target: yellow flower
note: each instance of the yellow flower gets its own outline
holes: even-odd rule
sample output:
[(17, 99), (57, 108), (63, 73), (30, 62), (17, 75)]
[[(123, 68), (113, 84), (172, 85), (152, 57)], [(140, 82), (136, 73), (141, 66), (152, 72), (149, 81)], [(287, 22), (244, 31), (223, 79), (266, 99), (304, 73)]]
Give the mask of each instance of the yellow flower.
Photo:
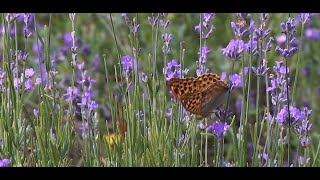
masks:
[(111, 145), (116, 144), (120, 142), (121, 136), (120, 134), (110, 133), (112, 134), (109, 134), (105, 135), (105, 136), (107, 143), (107, 144)]

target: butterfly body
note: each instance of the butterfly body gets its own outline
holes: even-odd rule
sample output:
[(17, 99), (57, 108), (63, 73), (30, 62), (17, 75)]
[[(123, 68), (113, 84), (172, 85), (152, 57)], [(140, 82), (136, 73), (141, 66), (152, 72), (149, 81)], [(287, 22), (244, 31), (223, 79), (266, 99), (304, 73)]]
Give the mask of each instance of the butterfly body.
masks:
[(226, 83), (220, 79), (220, 77), (216, 74), (211, 73), (207, 73), (195, 78), (191, 77), (192, 78), (170, 78), (169, 83), (170, 88), (173, 93), (182, 104), (186, 110), (194, 114), (199, 115), (203, 118), (209, 116), (220, 104), (224, 96), (229, 89)]

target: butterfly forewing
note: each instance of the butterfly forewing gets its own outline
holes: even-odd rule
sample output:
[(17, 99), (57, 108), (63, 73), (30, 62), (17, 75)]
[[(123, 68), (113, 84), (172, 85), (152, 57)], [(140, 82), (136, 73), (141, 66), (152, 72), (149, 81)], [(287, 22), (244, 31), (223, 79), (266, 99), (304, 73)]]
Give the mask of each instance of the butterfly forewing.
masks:
[(196, 78), (182, 78), (184, 79), (176, 78), (171, 78), (169, 81), (169, 85), (171, 90), (180, 101), (184, 96), (188, 96), (193, 93), (198, 92), (197, 87), (198, 89), (197, 81), (196, 83)]
[(200, 92), (196, 92), (198, 93), (190, 94), (189, 96), (185, 96), (181, 101), (181, 102), (187, 111), (188, 111), (195, 114), (200, 115), (201, 115), (201, 105), (202, 93)]
[(220, 77), (219, 76), (215, 74), (210, 73), (208, 74), (204, 74), (196, 78), (197, 85), (198, 87), (198, 91), (201, 92), (205, 90), (211, 85), (220, 80)]
[(219, 76), (215, 74), (210, 73), (208, 74), (204, 74), (198, 77), (194, 78), (171, 78), (169, 81), (169, 85), (171, 89), (171, 91), (179, 98), (177, 99), (182, 99), (183, 96), (191, 94), (198, 92), (201, 92), (206, 89), (212, 84), (213, 84), (221, 79), (220, 78)]

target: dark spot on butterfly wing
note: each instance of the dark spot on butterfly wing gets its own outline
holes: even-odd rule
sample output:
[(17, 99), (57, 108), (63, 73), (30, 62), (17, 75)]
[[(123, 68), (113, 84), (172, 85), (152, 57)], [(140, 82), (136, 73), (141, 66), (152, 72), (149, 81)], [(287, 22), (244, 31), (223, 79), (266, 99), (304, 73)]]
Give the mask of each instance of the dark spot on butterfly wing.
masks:
[(199, 93), (191, 94), (190, 94), (184, 98), (186, 100), (184, 104), (183, 104), (187, 111), (188, 111), (194, 114), (200, 115), (199, 112), (200, 112), (201, 98), (201, 92), (197, 92)]

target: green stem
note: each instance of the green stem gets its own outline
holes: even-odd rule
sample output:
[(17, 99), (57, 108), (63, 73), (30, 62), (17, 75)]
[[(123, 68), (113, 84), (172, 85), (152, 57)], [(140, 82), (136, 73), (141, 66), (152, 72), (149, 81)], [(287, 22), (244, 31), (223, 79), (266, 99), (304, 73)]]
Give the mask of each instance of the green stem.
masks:
[[(298, 76), (300, 69), (300, 58), (301, 60), (300, 55), (301, 55), (300, 51), (302, 47), (302, 41), (304, 29), (304, 23), (301, 23), (301, 34), (300, 36), (301, 40), (299, 44), (299, 49), (297, 53), (298, 53), (298, 58), (296, 62), (296, 69), (293, 88), (292, 99), (291, 97), (293, 105), (295, 105), (296, 100), (295, 99), (296, 93), (296, 89)], [(302, 59), (303, 57), (303, 52), (302, 54)]]

